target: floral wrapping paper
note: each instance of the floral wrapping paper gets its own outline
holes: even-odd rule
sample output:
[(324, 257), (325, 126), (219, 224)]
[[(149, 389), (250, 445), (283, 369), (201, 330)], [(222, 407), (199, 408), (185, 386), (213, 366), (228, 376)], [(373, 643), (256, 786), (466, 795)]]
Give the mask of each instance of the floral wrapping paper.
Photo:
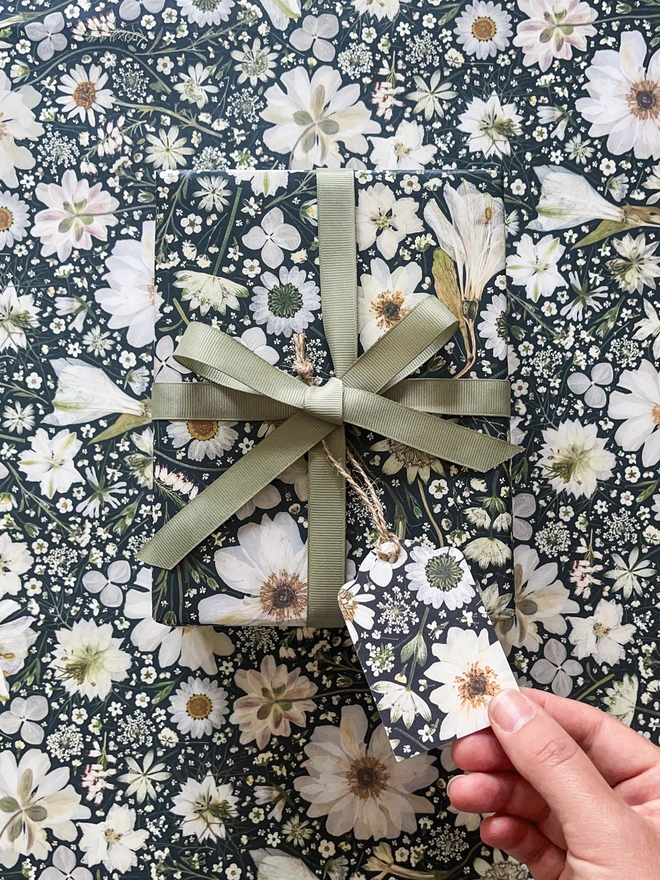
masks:
[[(161, 187), (156, 233), (156, 279), (165, 304), (155, 330), (155, 381), (178, 382), (195, 379), (170, 356), (190, 320), (201, 320), (234, 335), (269, 363), (295, 376), (295, 334), (304, 334), (306, 356), (318, 385), (328, 381), (333, 369), (322, 321), (318, 252), (316, 176), (312, 172), (170, 174), (171, 182)], [(506, 378), (506, 352), (495, 336), (498, 321), (506, 320), (504, 284), (504, 215), (501, 177), (496, 168), (423, 172), (358, 172), (355, 180), (358, 354), (369, 348), (426, 296), (437, 296), (463, 320), (450, 342), (416, 374), (421, 378), (453, 377)], [(301, 458), (172, 570), (155, 570), (153, 595), (155, 619), (172, 624), (261, 625), (304, 625), (307, 595), (307, 466)], [(401, 538), (422, 538), (432, 548), (458, 543), (478, 573), (479, 588), (503, 592), (511, 578), (511, 500), (509, 472), (505, 465), (482, 474), (454, 466), (429, 455), (347, 424), (347, 444), (375, 486), (385, 517)], [(206, 420), (155, 421), (155, 489), (160, 512), (158, 528), (277, 426), (271, 422), (234, 422)], [(369, 573), (377, 537), (372, 515), (349, 486), (347, 502), (347, 581), (359, 566)], [(460, 424), (506, 439), (510, 423), (505, 418), (462, 418)], [(409, 587), (400, 587), (384, 600), (383, 616), (400, 619), (412, 614), (406, 597)], [(444, 583), (441, 571), (428, 589), (452, 594), (453, 582)], [(468, 265), (480, 259), (480, 272), (464, 273), (461, 249), (469, 254)], [(394, 660), (383, 644), (382, 669), (390, 671)], [(470, 329), (482, 335), (473, 353)], [(459, 278), (469, 300), (461, 302)], [(451, 245), (460, 263), (447, 256)]]
[[(341, 634), (267, 628), (175, 628), (152, 621), (148, 574), (134, 560), (156, 513), (150, 489), (153, 436), (147, 418), (154, 313), (164, 307), (153, 285), (152, 255), (158, 171), (348, 164), (409, 172), (476, 159), (503, 164), (508, 226), (510, 361), (515, 408), (514, 437), (526, 450), (513, 467), (514, 587), (485, 593), (486, 606), (521, 681), (596, 704), (656, 741), (660, 706), (657, 676), (659, 493), (657, 234), (660, 153), (657, 8), (650, 3), (538, 0), (527, 2), (306, 4), (123, 0), (117, 5), (86, 2), (5, 7), (0, 36), (0, 244), (1, 472), (0, 663), (7, 700), (0, 711), (1, 856), (3, 878), (210, 877), (393, 877), (526, 880), (527, 870), (479, 843), (477, 817), (450, 810), (445, 781), (455, 771), (446, 750), (395, 763), (354, 655)], [(331, 749), (347, 806), (339, 816), (319, 794), (327, 783), (322, 757)], [(52, 414), (62, 378), (75, 390), (67, 422)], [(366, 773), (367, 745), (381, 775)], [(20, 798), (27, 826), (16, 818)]]

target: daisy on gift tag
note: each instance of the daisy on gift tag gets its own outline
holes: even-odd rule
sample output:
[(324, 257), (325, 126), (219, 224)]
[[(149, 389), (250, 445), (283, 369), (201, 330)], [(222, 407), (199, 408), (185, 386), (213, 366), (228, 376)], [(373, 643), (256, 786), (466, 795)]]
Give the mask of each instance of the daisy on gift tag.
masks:
[(437, 547), (428, 541), (408, 540), (401, 543), (399, 563), (392, 541), (372, 549), (352, 580), (343, 586), (338, 595), (340, 606), (396, 760), (402, 760), (439, 747), (468, 734), (488, 727), (488, 703), (501, 690), (518, 687), (494, 628), (484, 608), (468, 561), (458, 547)]

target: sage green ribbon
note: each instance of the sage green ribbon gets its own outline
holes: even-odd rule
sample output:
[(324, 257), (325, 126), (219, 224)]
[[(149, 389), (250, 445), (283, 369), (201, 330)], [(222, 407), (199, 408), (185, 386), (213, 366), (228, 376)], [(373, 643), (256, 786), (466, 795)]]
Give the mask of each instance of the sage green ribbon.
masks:
[(139, 559), (148, 564), (171, 570), (248, 501), (304, 454), (309, 452), (308, 621), (309, 626), (339, 626), (343, 623), (336, 596), (345, 579), (345, 481), (327, 458), (321, 440), (339, 462), (345, 460), (344, 423), (348, 423), (439, 458), (483, 473), (515, 455), (520, 447), (441, 418), (435, 414), (510, 416), (510, 388), (507, 380), (406, 379), (454, 335), (459, 321), (434, 297), (426, 297), (357, 360), (357, 290), (354, 183), (351, 170), (317, 171), (320, 276), (324, 327), (336, 374), (323, 385), (308, 385), (271, 365), (224, 331), (196, 322), (189, 324), (175, 352), (175, 360), (208, 381), (199, 383), (156, 383), (153, 388), (153, 415), (154, 419), (285, 420), (164, 525), (142, 549)]

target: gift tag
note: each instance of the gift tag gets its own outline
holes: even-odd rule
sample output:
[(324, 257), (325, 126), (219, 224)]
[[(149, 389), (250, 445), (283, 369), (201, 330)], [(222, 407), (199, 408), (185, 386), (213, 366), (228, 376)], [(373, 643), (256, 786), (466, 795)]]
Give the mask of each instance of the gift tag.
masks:
[(341, 610), (397, 760), (414, 756), (489, 726), (487, 706), (493, 696), (504, 689), (517, 687), (511, 668), (484, 608), (468, 562), (459, 549), (409, 540), (400, 543), (388, 542), (371, 551), (362, 562), (354, 580), (345, 583), (338, 595)]

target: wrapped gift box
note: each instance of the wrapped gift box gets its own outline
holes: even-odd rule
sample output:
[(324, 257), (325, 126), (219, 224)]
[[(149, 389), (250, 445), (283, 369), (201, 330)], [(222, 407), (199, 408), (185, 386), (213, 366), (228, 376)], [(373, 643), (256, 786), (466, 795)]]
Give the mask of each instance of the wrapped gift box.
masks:
[[(279, 370), (295, 375), (296, 339), (304, 334), (305, 353), (315, 382), (323, 386), (334, 373), (321, 312), (316, 176), (313, 172), (183, 172), (162, 175), (156, 237), (157, 281), (164, 303), (155, 334), (155, 382), (189, 382), (198, 379), (171, 356), (188, 323), (199, 321), (224, 330)], [(416, 374), (423, 378), (503, 380), (507, 377), (506, 298), (504, 287), (504, 219), (500, 178), (495, 167), (467, 168), (419, 172), (358, 172), (355, 176), (359, 351), (365, 351), (424, 299), (437, 298), (459, 320), (456, 334)], [(307, 619), (307, 541), (309, 490), (306, 461), (301, 457), (171, 570), (156, 569), (154, 583), (154, 618), (172, 624), (304, 624)], [(480, 588), (511, 582), (511, 520), (509, 475), (504, 464), (482, 474), (349, 424), (346, 443), (376, 486), (388, 522), (400, 538), (423, 540), (430, 546), (459, 548), (473, 568)], [(163, 525), (272, 431), (278, 421), (228, 421), (210, 417), (208, 408), (201, 417), (155, 422), (155, 486)], [(377, 537), (367, 509), (349, 489), (347, 509), (346, 581), (358, 570), (383, 563), (372, 552)], [(505, 440), (508, 418), (484, 415), (456, 418), (460, 424)]]

